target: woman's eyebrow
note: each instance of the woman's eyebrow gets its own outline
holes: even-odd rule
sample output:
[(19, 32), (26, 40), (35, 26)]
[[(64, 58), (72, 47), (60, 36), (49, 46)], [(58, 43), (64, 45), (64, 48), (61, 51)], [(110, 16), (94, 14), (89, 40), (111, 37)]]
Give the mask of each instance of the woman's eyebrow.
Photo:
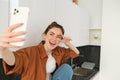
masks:
[(50, 33), (55, 34), (55, 33), (51, 31)]
[[(56, 36), (62, 37), (64, 37), (60, 34), (59, 34)], [(54, 32), (50, 31), (51, 34), (56, 34)]]
[(61, 37), (63, 36), (61, 35), (56, 35)]

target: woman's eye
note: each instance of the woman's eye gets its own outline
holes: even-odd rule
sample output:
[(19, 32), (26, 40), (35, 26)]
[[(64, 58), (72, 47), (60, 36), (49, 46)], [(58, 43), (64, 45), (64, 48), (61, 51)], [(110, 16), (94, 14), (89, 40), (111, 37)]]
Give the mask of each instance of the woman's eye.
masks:
[(56, 37), (61, 40), (63, 38), (60, 36)]
[(52, 36), (54, 34), (49, 34)]

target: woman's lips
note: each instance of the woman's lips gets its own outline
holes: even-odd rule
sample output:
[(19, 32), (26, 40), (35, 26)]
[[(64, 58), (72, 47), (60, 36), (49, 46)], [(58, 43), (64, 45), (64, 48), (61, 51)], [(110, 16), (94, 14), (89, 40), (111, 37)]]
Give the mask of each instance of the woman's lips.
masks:
[(55, 44), (56, 43), (49, 42), (50, 45), (54, 46)]

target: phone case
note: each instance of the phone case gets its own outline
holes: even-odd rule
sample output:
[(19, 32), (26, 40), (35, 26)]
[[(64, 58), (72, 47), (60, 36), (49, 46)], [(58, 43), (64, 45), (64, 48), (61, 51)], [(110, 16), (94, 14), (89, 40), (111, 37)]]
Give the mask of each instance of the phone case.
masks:
[[(14, 30), (14, 31), (18, 32), (16, 31), (26, 31), (28, 18), (29, 12), (29, 8), (27, 7), (17, 7), (16, 9), (15, 7), (11, 13), (10, 20), (10, 25), (18, 23), (22, 23), (24, 24), (20, 27)], [(10, 44), (18, 46), (23, 46), (24, 44), (24, 42), (15, 42)], [(20, 37), (25, 38), (25, 35), (21, 35), (23, 36), (18, 36), (18, 38), (22, 38)]]

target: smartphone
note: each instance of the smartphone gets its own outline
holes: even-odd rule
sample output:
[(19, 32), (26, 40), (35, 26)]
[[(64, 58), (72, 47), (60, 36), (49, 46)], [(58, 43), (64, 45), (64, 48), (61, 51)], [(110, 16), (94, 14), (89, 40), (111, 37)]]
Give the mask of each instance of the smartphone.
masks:
[[(26, 32), (27, 25), (29, 13), (29, 8), (27, 7), (17, 7), (15, 8), (11, 11), (10, 20), (10, 24), (8, 25), (12, 25), (18, 23), (22, 23), (24, 24), (20, 27), (12, 31), (18, 32), (16, 31), (25, 31)], [(18, 46), (23, 46), (24, 45), (24, 41), (22, 42), (16, 42), (10, 43), (10, 44)], [(21, 35), (23, 36), (18, 36), (18, 38), (25, 38), (25, 35)]]

